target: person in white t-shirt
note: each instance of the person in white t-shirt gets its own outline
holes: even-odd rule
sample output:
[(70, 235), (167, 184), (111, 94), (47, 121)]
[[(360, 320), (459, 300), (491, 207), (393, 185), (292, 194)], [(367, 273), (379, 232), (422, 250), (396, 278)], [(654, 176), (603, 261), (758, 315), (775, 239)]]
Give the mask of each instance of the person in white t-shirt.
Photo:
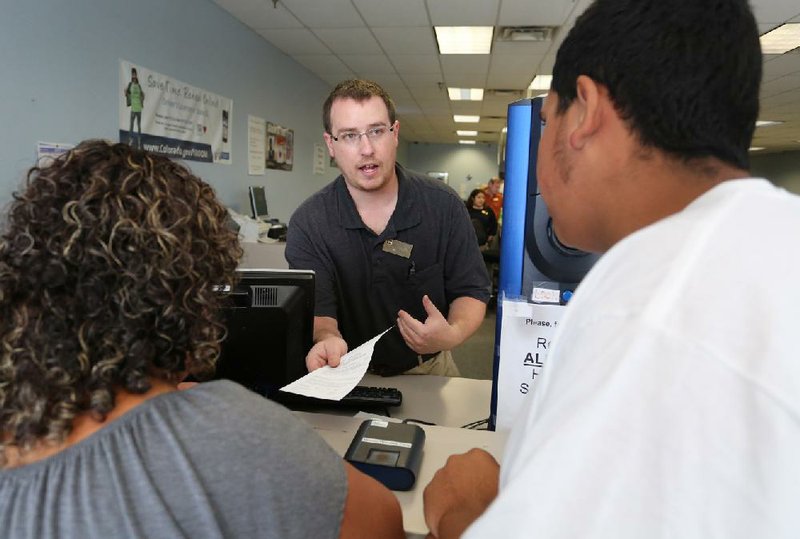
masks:
[(797, 335), (800, 318), (800, 200), (762, 179), (750, 178), (748, 152), (757, 119), (762, 60), (756, 23), (746, 0), (597, 0), (580, 17), (558, 51), (551, 88), (541, 112), (545, 126), (539, 149), (538, 180), (560, 241), (579, 249), (605, 253), (578, 288), (555, 335), (546, 366), (510, 436), (501, 466), (484, 450), (451, 457), (425, 490), (425, 516), (433, 537), (641, 538), (646, 537), (796, 537), (800, 531), (800, 340)]

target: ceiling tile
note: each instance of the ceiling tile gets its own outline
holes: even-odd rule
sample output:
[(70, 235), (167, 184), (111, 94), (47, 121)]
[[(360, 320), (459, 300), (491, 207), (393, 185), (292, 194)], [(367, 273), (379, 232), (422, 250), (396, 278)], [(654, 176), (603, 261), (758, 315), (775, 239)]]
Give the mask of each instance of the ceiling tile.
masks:
[(341, 28), (365, 26), (363, 20), (352, 4), (350, 0), (279, 0), (283, 5), (306, 26), (312, 28)]
[(800, 14), (800, 9), (796, 0), (752, 0), (751, 4), (755, 17), (759, 24), (768, 23), (782, 23)]
[(574, 7), (574, 2), (570, 1), (535, 0), (503, 0), (500, 9), (498, 20), (499, 26), (562, 26)]
[(312, 28), (313, 33), (332, 50), (336, 55), (373, 54), (382, 53), (382, 50), (368, 28)]
[(429, 100), (417, 99), (417, 102), (420, 108), (429, 115), (441, 115), (450, 116), (450, 121), (452, 121), (452, 114), (450, 110), (449, 102), (442, 103), (440, 100)]
[(478, 101), (451, 101), (451, 109), (453, 114), (464, 115), (480, 115), (481, 112), (482, 102)]
[(761, 93), (762, 98), (780, 94), (790, 91), (796, 91), (800, 90), (800, 75), (788, 75), (771, 81), (764, 84), (762, 84)]
[(395, 74), (395, 70), (384, 54), (357, 54), (355, 55), (339, 55), (339, 58), (357, 74), (362, 74), (367, 72), (385, 74)]
[(309, 69), (318, 74), (343, 74), (352, 73), (350, 69), (338, 59), (335, 55), (329, 54), (323, 55), (295, 55), (294, 59)]
[(780, 78), (786, 75), (800, 72), (800, 49), (781, 55), (770, 55), (764, 57), (763, 72), (763, 80), (769, 81), (773, 79)]
[(442, 55), (441, 60), (443, 70), (446, 76), (457, 72), (472, 74), (482, 74), (485, 76), (488, 71), (490, 55)]
[(431, 23), (435, 26), (494, 26), (497, 20), (498, 0), (428, 0), (427, 4), (430, 15)]
[(330, 73), (326, 73), (318, 74), (319, 77), (330, 85), (332, 89), (335, 85), (344, 80), (352, 79), (357, 78), (355, 74), (345, 69), (338, 71), (331, 71)]
[(439, 90), (439, 88), (435, 86), (408, 86), (409, 89), (412, 95), (417, 101), (423, 100), (433, 102), (437, 101), (441, 103), (445, 106), (449, 107), (449, 100), (446, 91)]
[(276, 47), (291, 56), (300, 54), (304, 55), (321, 54), (331, 54), (329, 48), (323, 43), (312, 33), (308, 29), (260, 29), (256, 32), (266, 39)]
[(229, 12), (245, 24), (254, 29), (265, 28), (299, 28), (303, 25), (280, 3), (274, 6), (271, 0), (214, 0), (216, 4)]
[(524, 41), (505, 41), (495, 40), (492, 49), (492, 55), (512, 55), (522, 57), (534, 57), (538, 59), (544, 56), (549, 50), (555, 46), (553, 41), (543, 41), (539, 42), (533, 41), (528, 42)]
[(487, 88), (506, 89), (524, 89), (529, 86), (541, 62), (542, 58), (538, 57), (502, 55), (492, 54), (490, 62), (490, 66), (488, 71)]
[(440, 75), (441, 71), (438, 54), (419, 55), (403, 54), (390, 54), (389, 57), (395, 68), (399, 74), (404, 75), (435, 74)]
[(438, 49), (435, 40), (432, 27), (415, 27), (393, 28), (387, 27), (373, 28), (375, 37), (380, 43), (387, 55), (412, 54), (438, 55)]
[(403, 27), (426, 26), (430, 24), (423, 0), (352, 0), (356, 7), (367, 24), (371, 26), (381, 27), (386, 26)]
[(371, 80), (377, 83), (387, 91), (392, 96), (394, 92), (406, 94), (408, 91), (401, 78), (397, 74), (375, 73), (366, 72), (362, 75), (365, 79)]

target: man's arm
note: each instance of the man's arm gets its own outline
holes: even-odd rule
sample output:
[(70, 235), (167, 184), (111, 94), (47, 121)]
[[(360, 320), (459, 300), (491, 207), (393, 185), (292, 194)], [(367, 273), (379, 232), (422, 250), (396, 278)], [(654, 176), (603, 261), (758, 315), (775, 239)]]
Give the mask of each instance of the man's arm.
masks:
[(336, 319), (331, 317), (314, 316), (314, 345), (309, 352), (306, 358), (306, 364), (309, 372), (326, 365), (333, 367), (338, 366), (342, 355), (346, 354), (348, 350), (347, 344), (338, 329), (338, 323)]
[(351, 464), (344, 462), (347, 474), (348, 488), (340, 534), (341, 539), (350, 538), (357, 539), (367, 537), (394, 539), (400, 539), (405, 538), (401, 511), (397, 498), (384, 486), (374, 479), (357, 470)]
[(425, 519), (432, 536), (439, 539), (457, 538), (483, 513), (497, 496), (499, 477), (499, 464), (489, 453), (480, 449), (473, 449), (464, 454), (450, 456), (445, 466), (437, 471), (430, 483), (425, 488), (423, 497)]
[(399, 311), (397, 322), (398, 328), (406, 343), (410, 348), (419, 354), (427, 354), (451, 349), (459, 345), (475, 332), (481, 324), (485, 316), (486, 304), (479, 300), (467, 296), (456, 298), (450, 305), (448, 318), (446, 320), (427, 295), (423, 297), (423, 305), (427, 314), (426, 320), (422, 322), (415, 319), (405, 311)]

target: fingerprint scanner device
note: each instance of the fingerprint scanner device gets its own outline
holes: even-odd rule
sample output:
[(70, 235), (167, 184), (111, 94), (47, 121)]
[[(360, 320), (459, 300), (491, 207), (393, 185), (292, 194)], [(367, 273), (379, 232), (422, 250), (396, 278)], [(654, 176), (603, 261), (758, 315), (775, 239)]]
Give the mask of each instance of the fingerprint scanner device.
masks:
[(361, 424), (345, 455), (345, 460), (361, 471), (377, 480), (391, 490), (406, 491), (412, 488), (419, 473), (425, 439), (425, 431), (415, 424), (391, 422), (379, 419), (368, 419)]

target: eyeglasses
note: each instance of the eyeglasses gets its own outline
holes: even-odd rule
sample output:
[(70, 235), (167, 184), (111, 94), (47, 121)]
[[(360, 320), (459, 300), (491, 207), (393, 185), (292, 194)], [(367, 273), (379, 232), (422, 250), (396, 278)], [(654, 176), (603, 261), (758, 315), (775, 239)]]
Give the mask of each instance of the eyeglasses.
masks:
[(393, 132), (395, 125), (393, 124), (390, 128), (384, 125), (374, 126), (363, 132), (346, 132), (340, 133), (337, 137), (331, 134), (331, 138), (337, 142), (342, 142), (346, 145), (351, 146), (355, 146), (359, 144), (362, 136), (366, 136), (370, 142), (379, 142), (388, 132)]

